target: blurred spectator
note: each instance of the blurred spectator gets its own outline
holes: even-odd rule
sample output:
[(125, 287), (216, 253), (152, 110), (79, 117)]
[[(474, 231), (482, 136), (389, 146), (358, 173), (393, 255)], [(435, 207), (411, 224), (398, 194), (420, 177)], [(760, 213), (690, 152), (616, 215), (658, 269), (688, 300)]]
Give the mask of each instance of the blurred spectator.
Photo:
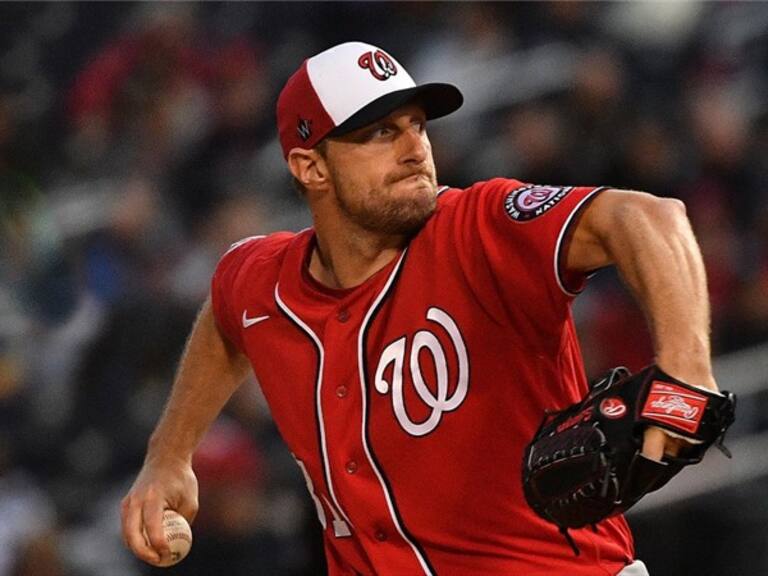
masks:
[(159, 173), (205, 133), (208, 127), (209, 104), (205, 85), (208, 73), (205, 54), (201, 49), (196, 20), (189, 4), (171, 8), (161, 5), (143, 5), (136, 27), (104, 48), (78, 76), (70, 94), (69, 111), (74, 131), (70, 147), (76, 165), (104, 170), (104, 160), (114, 161), (113, 168), (129, 169), (137, 166), (150, 175)]
[(12, 576), (65, 576), (69, 573), (64, 564), (58, 545), (59, 539), (55, 533), (44, 533), (26, 542), (21, 551), (12, 572)]
[(572, 182), (572, 177), (565, 121), (561, 112), (551, 105), (529, 105), (521, 108), (510, 116), (508, 132), (508, 143), (506, 148), (513, 157), (508, 159), (508, 169), (520, 179), (527, 182), (554, 184), (561, 184)]
[(625, 93), (627, 82), (625, 65), (616, 50), (604, 47), (591, 47), (581, 54), (576, 64), (573, 88), (565, 99), (562, 108), (568, 116), (569, 130), (569, 159), (578, 167), (579, 183), (595, 183), (614, 184), (607, 180), (619, 154), (622, 134), (625, 129), (628, 99)]
[[(140, 465), (149, 434), (161, 411), (172, 381), (175, 367), (194, 317), (194, 310), (159, 296), (149, 297), (127, 299), (114, 309), (105, 322), (102, 332), (83, 353), (82, 362), (76, 377), (75, 405), (66, 435), (70, 440), (63, 455), (67, 472), (83, 488), (93, 489), (91, 482), (118, 481)], [(83, 485), (82, 480), (88, 480), (89, 484)]]
[(634, 372), (653, 362), (654, 355), (650, 336), (643, 313), (627, 291), (621, 289), (621, 284), (615, 272), (611, 271), (603, 271), (590, 281), (588, 289), (575, 301), (574, 314), (579, 326), (589, 326), (588, 330), (579, 330), (581, 346), (585, 359), (585, 368), (588, 374), (596, 376), (613, 366), (622, 365)]
[(233, 421), (221, 420), (212, 427), (195, 453), (193, 467), (198, 477), (202, 507), (195, 523), (194, 570), (190, 573), (202, 575), (224, 573), (235, 575), (281, 573), (279, 544), (270, 533), (266, 512), (265, 489), (266, 470), (264, 457), (254, 440), (246, 431)]
[(58, 576), (64, 573), (58, 555), (54, 533), (57, 527), (57, 521), (54, 503), (37, 482), (25, 471), (15, 465), (7, 431), (3, 430), (0, 434), (0, 576)]
[(269, 105), (270, 87), (266, 68), (254, 46), (242, 37), (221, 48), (212, 60), (213, 78), (213, 100), (214, 114), (210, 132), (195, 145), (184, 162), (179, 164), (171, 190), (179, 210), (193, 233), (199, 232), (198, 227), (207, 220), (209, 214), (218, 203), (236, 194), (259, 195), (251, 189), (254, 177), (248, 167), (252, 155), (260, 143), (271, 138), (274, 133), (273, 115)]
[(633, 120), (628, 121), (623, 132), (617, 139), (621, 154), (614, 171), (607, 177), (607, 181), (618, 186), (650, 191), (660, 195), (672, 195), (679, 189), (683, 176), (682, 165), (685, 157), (680, 148), (680, 143), (674, 135), (673, 128), (666, 119), (641, 111)]

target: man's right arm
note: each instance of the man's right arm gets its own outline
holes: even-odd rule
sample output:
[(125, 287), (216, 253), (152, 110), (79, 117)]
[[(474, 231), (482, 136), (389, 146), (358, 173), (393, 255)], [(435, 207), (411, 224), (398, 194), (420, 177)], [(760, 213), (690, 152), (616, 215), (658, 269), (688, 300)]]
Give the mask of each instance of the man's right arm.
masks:
[[(193, 452), (204, 434), (235, 390), (247, 376), (250, 366), (246, 357), (233, 347), (223, 335), (215, 322), (211, 303), (209, 298), (201, 309), (185, 349), (167, 405), (150, 439), (144, 464), (132, 487), (121, 503), (123, 537), (127, 546), (142, 560), (156, 564), (170, 555), (161, 525), (163, 509), (175, 509), (191, 522), (196, 514), (198, 506), (197, 482), (191, 466)], [(149, 542), (143, 537), (145, 527)]]

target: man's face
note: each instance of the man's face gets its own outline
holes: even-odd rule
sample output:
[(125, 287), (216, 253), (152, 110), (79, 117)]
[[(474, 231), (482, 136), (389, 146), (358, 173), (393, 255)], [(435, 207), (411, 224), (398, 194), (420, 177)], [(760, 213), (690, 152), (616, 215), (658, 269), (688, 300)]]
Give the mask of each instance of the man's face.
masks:
[(409, 235), (418, 231), (435, 210), (437, 191), (435, 169), (430, 143), (426, 133), (426, 118), (421, 106), (411, 104), (400, 108), (381, 120), (339, 138), (329, 139), (325, 154), (340, 209), (351, 221), (368, 231)]

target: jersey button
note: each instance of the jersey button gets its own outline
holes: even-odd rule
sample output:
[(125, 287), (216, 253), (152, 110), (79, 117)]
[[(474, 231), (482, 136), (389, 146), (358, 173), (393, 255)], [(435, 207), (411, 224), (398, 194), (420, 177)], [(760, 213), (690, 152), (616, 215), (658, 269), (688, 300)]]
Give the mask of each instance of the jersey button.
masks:
[(386, 541), (388, 537), (386, 533), (382, 530), (377, 530), (374, 535), (376, 540), (380, 542), (382, 542)]
[(347, 473), (352, 474), (356, 473), (358, 469), (358, 465), (356, 461), (352, 460), (351, 460), (349, 461), (348, 461), (345, 468), (346, 468)]
[(339, 385), (336, 389), (336, 393), (337, 397), (341, 398), (345, 398), (348, 394), (348, 388), (344, 385)]
[(338, 321), (343, 323), (348, 321), (350, 317), (350, 315), (349, 311), (345, 308), (343, 309), (342, 309), (337, 313), (337, 317)]

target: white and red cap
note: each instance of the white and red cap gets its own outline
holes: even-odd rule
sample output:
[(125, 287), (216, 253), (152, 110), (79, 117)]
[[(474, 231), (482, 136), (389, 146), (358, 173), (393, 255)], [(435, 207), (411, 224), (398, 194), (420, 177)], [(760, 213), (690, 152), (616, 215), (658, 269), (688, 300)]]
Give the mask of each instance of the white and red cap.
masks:
[(348, 42), (333, 47), (305, 60), (297, 71), (290, 77), (279, 96), (277, 104), (277, 118), (279, 137), (284, 157), (295, 147), (311, 149), (327, 136), (338, 136), (362, 127), (383, 117), (406, 103), (417, 99), (424, 109), (428, 120), (451, 114), (462, 105), (463, 97), (459, 89), (450, 84), (432, 83), (417, 85), (405, 69), (390, 54), (375, 46), (360, 42)]

